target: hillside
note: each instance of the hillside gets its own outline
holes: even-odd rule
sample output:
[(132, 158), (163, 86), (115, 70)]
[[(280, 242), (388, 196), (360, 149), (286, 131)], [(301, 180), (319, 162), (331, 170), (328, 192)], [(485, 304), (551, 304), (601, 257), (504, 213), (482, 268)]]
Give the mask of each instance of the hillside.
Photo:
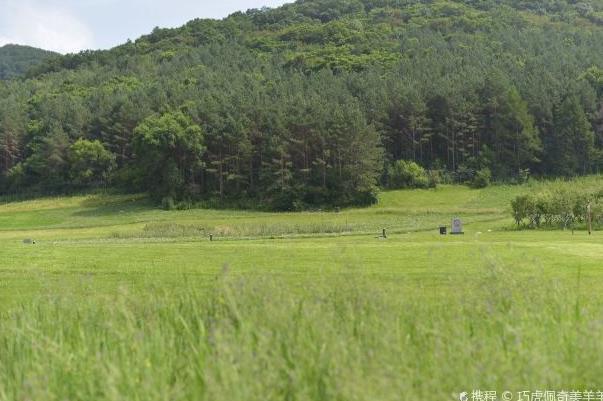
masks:
[(486, 1), (302, 0), (279, 8), (236, 13), (223, 20), (193, 20), (179, 29), (158, 29), (140, 39), (109, 50), (54, 57), (29, 71), (29, 80), (0, 85), (0, 191), (13, 193), (26, 191), (53, 192), (109, 185), (134, 190), (147, 190), (169, 207), (177, 200), (208, 198), (245, 204), (252, 201), (273, 209), (297, 209), (319, 205), (367, 204), (374, 201), (377, 186), (391, 186), (394, 161), (412, 160), (432, 171), (432, 176), (448, 182), (469, 182), (477, 174), (507, 181), (521, 181), (529, 174), (543, 176), (574, 176), (600, 170), (603, 163), (603, 1)]
[(45, 59), (54, 54), (55, 53), (27, 46), (13, 45), (9, 45), (11, 44), (0, 47), (0, 80), (8, 79), (24, 75), (29, 68), (40, 63)]

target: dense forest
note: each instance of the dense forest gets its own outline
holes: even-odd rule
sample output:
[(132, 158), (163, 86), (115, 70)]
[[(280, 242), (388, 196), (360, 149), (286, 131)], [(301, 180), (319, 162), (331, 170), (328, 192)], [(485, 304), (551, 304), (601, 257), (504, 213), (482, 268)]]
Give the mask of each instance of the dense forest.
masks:
[(573, 176), (599, 171), (603, 164), (603, 1), (524, 0), (300, 0), (276, 9), (257, 9), (236, 13), (223, 20), (194, 20), (179, 29), (155, 29), (151, 34), (113, 49), (52, 57), (30, 69), (24, 78), (0, 82), (0, 191), (4, 193), (70, 191), (105, 186), (132, 191), (148, 191), (168, 206), (183, 200), (210, 199), (222, 202), (250, 202), (274, 209), (297, 209), (313, 206), (339, 206), (373, 203), (377, 187), (395, 187), (409, 167), (421, 165), (433, 181), (471, 182), (479, 177), (517, 183), (531, 176)]
[(0, 47), (0, 80), (10, 79), (24, 75), (31, 67), (40, 63), (45, 59), (55, 54), (55, 53), (27, 46), (13, 45), (10, 44)]

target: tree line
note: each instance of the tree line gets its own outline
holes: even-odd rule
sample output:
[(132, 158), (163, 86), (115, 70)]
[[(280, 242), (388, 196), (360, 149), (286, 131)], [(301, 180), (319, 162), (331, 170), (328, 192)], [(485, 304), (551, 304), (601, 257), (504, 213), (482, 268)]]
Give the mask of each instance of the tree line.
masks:
[(603, 29), (592, 19), (603, 8), (599, 2), (579, 3), (560, 1), (518, 2), (341, 0), (300, 1), (280, 8), (239, 12), (221, 21), (195, 20), (178, 29), (155, 29), (151, 34), (108, 51), (92, 51), (51, 58), (31, 69), (24, 78), (0, 82), (0, 191), (4, 193), (70, 191), (105, 186), (134, 191), (149, 191), (155, 198), (166, 202), (212, 198), (224, 202), (252, 203), (283, 210), (322, 206), (342, 206), (375, 202), (378, 187), (395, 187), (400, 180), (400, 161), (411, 162), (430, 172), (430, 177), (445, 176), (456, 182), (484, 182), (485, 177), (518, 183), (528, 176), (570, 176), (598, 172), (603, 162)]

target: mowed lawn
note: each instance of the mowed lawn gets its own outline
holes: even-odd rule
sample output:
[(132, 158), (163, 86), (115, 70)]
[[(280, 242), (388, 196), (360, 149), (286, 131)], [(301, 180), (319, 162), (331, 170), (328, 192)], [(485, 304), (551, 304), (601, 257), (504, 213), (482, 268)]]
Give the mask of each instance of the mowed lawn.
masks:
[[(41, 295), (55, 294), (60, 296), (75, 291), (87, 296), (109, 295), (121, 287), (139, 291), (157, 285), (177, 288), (183, 281), (208, 282), (226, 267), (233, 274), (272, 274), (283, 278), (348, 273), (388, 280), (414, 280), (432, 286), (464, 278), (466, 273), (475, 272), (495, 260), (520, 273), (530, 274), (537, 268), (539, 273), (556, 276), (576, 274), (578, 266), (596, 278), (603, 253), (603, 244), (598, 233), (589, 238), (582, 230), (573, 234), (569, 231), (515, 231), (510, 214), (510, 201), (515, 194), (529, 192), (529, 187), (494, 187), (477, 191), (459, 186), (448, 186), (433, 190), (383, 192), (379, 205), (370, 208), (345, 210), (338, 212), (276, 213), (206, 210), (164, 211), (155, 207), (142, 195), (122, 196), (97, 195), (18, 202), (0, 205), (0, 309), (5, 310), (16, 303), (30, 301)], [(465, 224), (466, 235), (441, 237), (438, 233), (438, 225), (449, 225), (452, 217), (461, 217)], [(388, 240), (379, 239), (383, 227), (387, 230)], [(22, 243), (28, 239), (36, 240), (36, 245)]]
[[(594, 357), (602, 352), (603, 234), (588, 235), (583, 231), (516, 231), (510, 213), (510, 199), (546, 184), (525, 186), (499, 186), (478, 190), (446, 185), (434, 190), (383, 192), (377, 206), (333, 212), (277, 213), (208, 210), (164, 211), (155, 207), (142, 195), (96, 195), (6, 203), (0, 206), (0, 400), (27, 399), (123, 399), (294, 400), (453, 399), (463, 390), (535, 390), (603, 387), (603, 363)], [(451, 217), (461, 217), (465, 223), (465, 236), (439, 236), (438, 225), (450, 225)], [(385, 227), (388, 239), (377, 238)], [(589, 185), (601, 178), (585, 178)]]

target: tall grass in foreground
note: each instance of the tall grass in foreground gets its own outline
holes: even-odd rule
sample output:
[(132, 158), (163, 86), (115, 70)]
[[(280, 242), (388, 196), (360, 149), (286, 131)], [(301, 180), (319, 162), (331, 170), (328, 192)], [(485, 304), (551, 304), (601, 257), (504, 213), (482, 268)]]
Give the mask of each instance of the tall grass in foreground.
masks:
[(210, 292), (185, 285), (180, 293), (158, 293), (139, 298), (125, 292), (111, 300), (44, 299), (0, 317), (0, 400), (242, 400), (455, 400), (459, 392), (477, 388), (495, 390), (581, 389), (602, 386), (603, 368), (603, 308), (598, 301), (577, 296), (578, 281), (559, 283), (537, 279), (517, 278), (495, 263), (476, 276), (467, 277), (462, 287), (444, 286), (436, 293), (411, 283), (375, 281), (365, 274), (306, 278), (295, 284), (271, 276), (255, 277), (224, 274), (216, 278), (216, 284)]

